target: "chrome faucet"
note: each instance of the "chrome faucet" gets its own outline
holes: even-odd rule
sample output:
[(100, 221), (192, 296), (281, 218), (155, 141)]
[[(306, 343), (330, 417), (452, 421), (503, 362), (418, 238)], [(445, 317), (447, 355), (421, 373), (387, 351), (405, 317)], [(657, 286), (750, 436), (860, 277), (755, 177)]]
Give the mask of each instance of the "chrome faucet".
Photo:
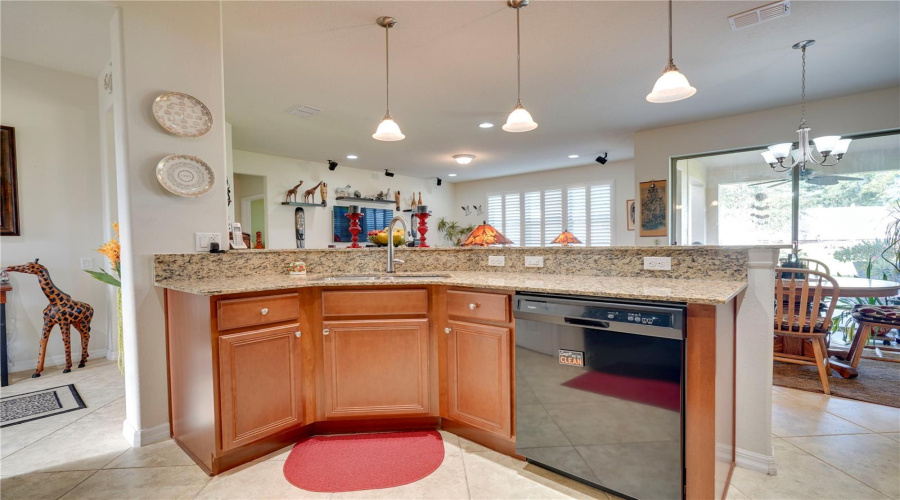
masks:
[(395, 273), (394, 264), (397, 263), (404, 263), (404, 261), (399, 259), (394, 259), (394, 251), (393, 230), (395, 223), (400, 222), (403, 227), (404, 240), (406, 235), (408, 228), (403, 217), (395, 216), (390, 222), (387, 230), (388, 234), (388, 239), (387, 262), (386, 273)]

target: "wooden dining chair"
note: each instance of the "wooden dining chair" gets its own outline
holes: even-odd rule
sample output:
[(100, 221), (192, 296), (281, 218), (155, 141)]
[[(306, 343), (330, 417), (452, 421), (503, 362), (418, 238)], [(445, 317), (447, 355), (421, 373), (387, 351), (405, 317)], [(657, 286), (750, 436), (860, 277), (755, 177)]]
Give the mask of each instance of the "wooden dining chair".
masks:
[[(817, 366), (824, 393), (830, 395), (830, 386), (828, 380), (830, 370), (825, 340), (831, 327), (832, 317), (840, 292), (838, 283), (828, 274), (810, 269), (777, 267), (776, 271), (775, 290), (775, 308), (774, 335), (786, 338), (796, 338), (812, 344), (813, 358), (801, 354), (792, 354), (781, 352), (773, 352), (773, 356), (776, 361), (798, 364)], [(830, 298), (824, 311), (820, 306), (825, 298)], [(827, 283), (831, 288), (830, 293), (823, 290)]]

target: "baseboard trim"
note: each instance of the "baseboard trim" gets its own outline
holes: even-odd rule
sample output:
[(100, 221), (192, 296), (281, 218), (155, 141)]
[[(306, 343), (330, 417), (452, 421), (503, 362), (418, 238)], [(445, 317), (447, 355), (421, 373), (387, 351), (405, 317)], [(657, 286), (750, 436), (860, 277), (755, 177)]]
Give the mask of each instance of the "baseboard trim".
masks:
[(750, 470), (773, 476), (777, 474), (777, 463), (774, 454), (774, 448), (772, 455), (764, 455), (739, 448), (735, 450), (735, 464), (739, 467)]
[(136, 430), (127, 420), (123, 420), (123, 435), (128, 443), (133, 447), (140, 447), (149, 445), (164, 441), (170, 438), (170, 430), (168, 422), (146, 429)]
[[(35, 370), (38, 363), (38, 358), (24, 360), (16, 360), (9, 364), (14, 363), (14, 368), (10, 368), (11, 371), (22, 371)], [(45, 367), (65, 366), (65, 354), (47, 355), (45, 358)], [(92, 360), (108, 358), (108, 350), (104, 348), (102, 349), (88, 349), (89, 356), (88, 363)], [(72, 359), (73, 367), (77, 367), (81, 358), (81, 350), (80, 346), (75, 350), (76, 346), (73, 342), (72, 349)]]
[(110, 350), (106, 350), (105, 353), (106, 353), (105, 358), (111, 360), (117, 360), (118, 358), (118, 352), (116, 351)]

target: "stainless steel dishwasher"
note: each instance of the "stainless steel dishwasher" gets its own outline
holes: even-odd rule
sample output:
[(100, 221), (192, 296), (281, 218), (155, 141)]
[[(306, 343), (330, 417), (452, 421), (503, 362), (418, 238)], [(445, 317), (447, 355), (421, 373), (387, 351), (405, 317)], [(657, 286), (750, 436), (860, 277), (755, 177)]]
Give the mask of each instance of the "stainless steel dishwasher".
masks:
[(516, 451), (530, 462), (624, 497), (642, 499), (681, 499), (684, 493), (683, 408), (685, 305), (679, 304), (599, 299), (519, 293), (514, 297), (516, 392)]

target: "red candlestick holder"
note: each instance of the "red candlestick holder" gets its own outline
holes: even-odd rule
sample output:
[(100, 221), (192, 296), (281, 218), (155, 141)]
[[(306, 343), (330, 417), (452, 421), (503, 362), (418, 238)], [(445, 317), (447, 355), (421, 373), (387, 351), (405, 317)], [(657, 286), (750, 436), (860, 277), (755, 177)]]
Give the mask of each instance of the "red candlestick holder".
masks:
[(344, 215), (350, 219), (349, 231), (353, 237), (351, 239), (352, 243), (348, 248), (362, 248), (358, 243), (358, 236), (361, 230), (359, 222), (359, 219), (363, 217), (363, 213), (358, 212), (356, 213), (348, 213)]
[(424, 248), (429, 248), (429, 245), (426, 244), (426, 235), (428, 229), (426, 221), (430, 214), (431, 213), (424, 212), (422, 213), (416, 213), (415, 216), (419, 219), (417, 230), (420, 236), (420, 241), (417, 247)]

